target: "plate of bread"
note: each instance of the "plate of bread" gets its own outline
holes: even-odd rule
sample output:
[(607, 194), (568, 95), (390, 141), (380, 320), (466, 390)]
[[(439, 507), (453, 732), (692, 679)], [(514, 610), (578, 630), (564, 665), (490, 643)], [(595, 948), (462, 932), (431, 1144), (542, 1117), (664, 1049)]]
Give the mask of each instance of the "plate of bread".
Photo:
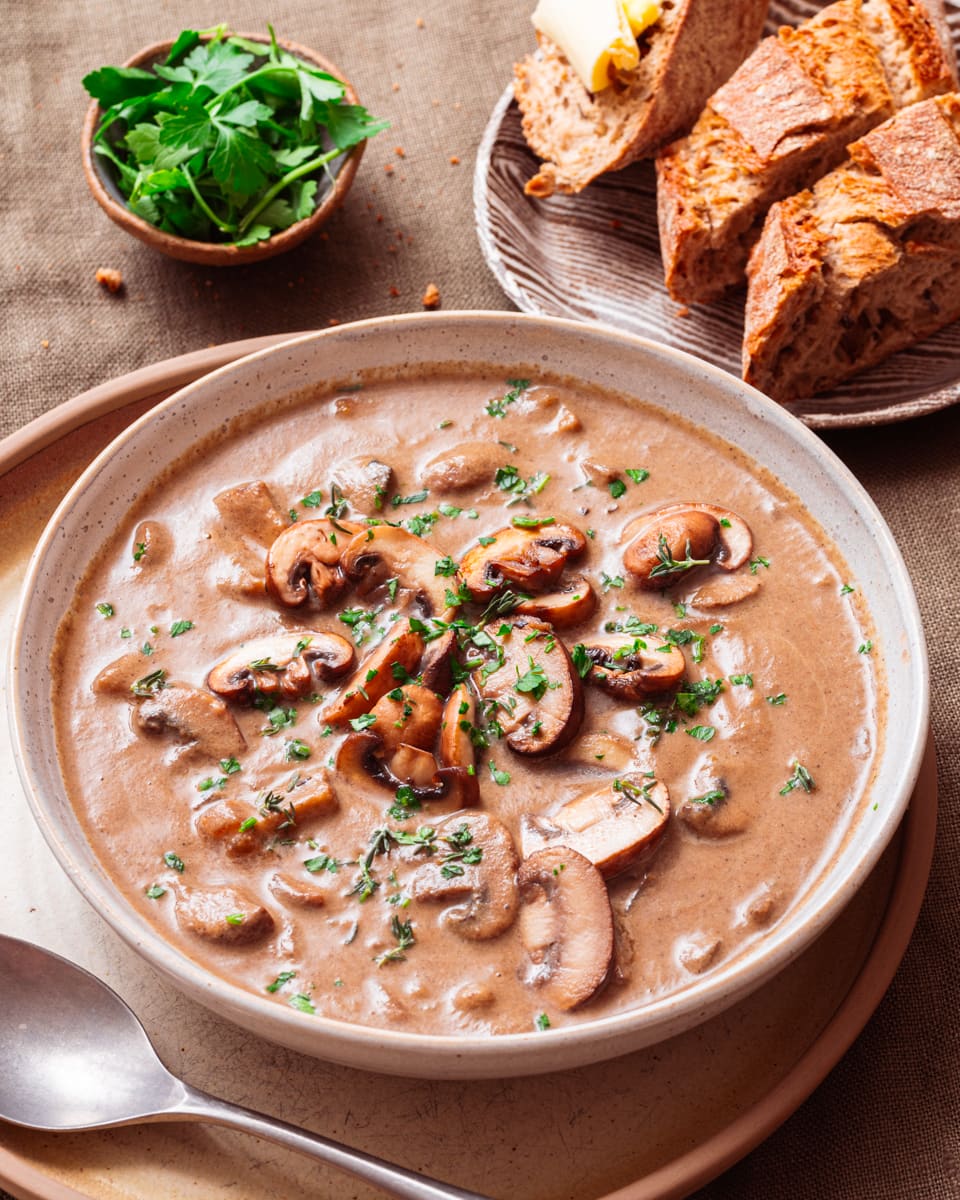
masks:
[(642, 0), (599, 0), (588, 7), (573, 0), (540, 0), (533, 17), (537, 45), (521, 63), (492, 114), (478, 154), (474, 189), (478, 231), (486, 259), (510, 298), (524, 311), (604, 322), (700, 356), (746, 379), (815, 428), (886, 423), (920, 415), (960, 401), (960, 104), (954, 41), (960, 41), (960, 4), (955, 0), (772, 0)]

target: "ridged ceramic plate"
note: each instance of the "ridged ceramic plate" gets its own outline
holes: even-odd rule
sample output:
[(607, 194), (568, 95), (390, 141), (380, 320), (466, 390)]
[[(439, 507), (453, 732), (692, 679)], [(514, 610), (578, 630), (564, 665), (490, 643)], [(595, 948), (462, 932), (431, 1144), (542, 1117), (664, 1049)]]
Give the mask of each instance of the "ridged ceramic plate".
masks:
[[(507, 294), (522, 311), (606, 323), (697, 355), (739, 377), (744, 293), (735, 293), (720, 303), (687, 308), (671, 300), (664, 286), (657, 231), (655, 173), (650, 160), (602, 177), (578, 196), (557, 195), (543, 200), (524, 195), (523, 186), (540, 162), (525, 143), (511, 85), (506, 89), (491, 116), (477, 155), (474, 195), (478, 235), (485, 259)], [(946, 407), (960, 401), (960, 325), (959, 321), (922, 344), (896, 356), (834, 392), (787, 406), (814, 429), (899, 422)], [(824, 5), (806, 0), (773, 0), (768, 17), (768, 31), (805, 20)], [(954, 41), (960, 45), (960, 0), (945, 0)]]

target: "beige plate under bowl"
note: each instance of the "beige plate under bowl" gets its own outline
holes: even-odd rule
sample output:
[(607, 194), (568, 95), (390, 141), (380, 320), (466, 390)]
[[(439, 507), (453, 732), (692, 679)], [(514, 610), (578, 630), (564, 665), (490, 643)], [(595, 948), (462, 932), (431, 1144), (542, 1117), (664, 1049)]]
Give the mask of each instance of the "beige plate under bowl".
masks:
[[(611, 329), (520, 315), (490, 313), (403, 315), (310, 334), (240, 360), (184, 388), (121, 434), (87, 469), (54, 514), (30, 562), (12, 644), (10, 686), (12, 730), (18, 762), (35, 819), (65, 871), (97, 910), (130, 945), (192, 997), (235, 1023), (295, 1050), (364, 1069), (438, 1078), (503, 1077), (560, 1070), (624, 1054), (688, 1030), (742, 998), (785, 968), (836, 917), (868, 876), (903, 817), (920, 766), (928, 725), (928, 675), (921, 625), (909, 577), (888, 529), (864, 489), (817, 437), (763, 396), (702, 361)], [(104, 515), (123, 511), (175, 460), (236, 416), (259, 410), (268, 396), (279, 398), (312, 387), (346, 387), (360, 383), (368, 372), (415, 372), (421, 363), (462, 370), (465, 364), (481, 364), (507, 378), (552, 372), (653, 403), (707, 427), (788, 481), (855, 570), (885, 657), (889, 695), (887, 734), (876, 772), (874, 805), (862, 805), (841, 850), (774, 929), (746, 953), (674, 993), (632, 1010), (543, 1034), (444, 1037), (368, 1028), (298, 1013), (217, 978), (142, 923), (93, 855), (65, 793), (54, 747), (49, 664), (54, 631), (72, 599), (74, 581), (115, 524)]]
[[(526, 312), (604, 322), (700, 356), (739, 377), (744, 294), (742, 290), (717, 303), (686, 308), (672, 301), (664, 285), (657, 226), (655, 173), (651, 160), (602, 176), (577, 196), (555, 195), (543, 201), (523, 194), (524, 185), (540, 164), (525, 142), (511, 84), (495, 107), (478, 151), (474, 183), (475, 212), (479, 241), (488, 264), (510, 299)], [(943, 408), (960, 401), (960, 325), (959, 321), (918, 346), (901, 353), (835, 391), (790, 405), (792, 412), (813, 428), (833, 428), (897, 422)], [(767, 21), (768, 34), (782, 25), (797, 25), (824, 6), (824, 0), (772, 0)], [(960, 3), (946, 0), (947, 15), (955, 42), (960, 43)]]

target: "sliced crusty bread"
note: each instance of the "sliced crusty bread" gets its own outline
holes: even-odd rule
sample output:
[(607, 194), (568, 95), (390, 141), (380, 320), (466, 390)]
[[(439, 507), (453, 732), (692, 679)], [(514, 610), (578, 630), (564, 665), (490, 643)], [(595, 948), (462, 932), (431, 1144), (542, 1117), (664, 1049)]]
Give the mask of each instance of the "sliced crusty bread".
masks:
[(773, 205), (750, 259), (743, 353), (743, 375), (747, 381), (780, 401), (804, 398), (831, 387), (960, 317), (960, 95), (955, 93), (908, 107), (849, 147), (852, 159), (817, 182), (814, 187)]
[(578, 193), (600, 174), (623, 167), (654, 152), (664, 141), (691, 127), (708, 95), (730, 74), (756, 44), (761, 33), (768, 0), (666, 0), (659, 18), (639, 39), (641, 61), (635, 69), (618, 72), (610, 88), (590, 94), (555, 43), (538, 33), (540, 52), (515, 66), (515, 95), (523, 115), (523, 132), (531, 148), (545, 163), (524, 189), (529, 195), (546, 196), (555, 192)]
[(747, 260), (771, 203), (809, 185), (844, 159), (847, 145), (905, 106), (956, 87), (956, 65), (942, 13), (942, 0), (838, 0), (796, 29), (784, 28), (774, 37), (765, 39), (728, 82), (713, 95), (689, 136), (663, 149), (658, 158), (658, 220), (667, 287), (675, 299), (688, 303), (715, 300), (729, 287), (742, 284)]

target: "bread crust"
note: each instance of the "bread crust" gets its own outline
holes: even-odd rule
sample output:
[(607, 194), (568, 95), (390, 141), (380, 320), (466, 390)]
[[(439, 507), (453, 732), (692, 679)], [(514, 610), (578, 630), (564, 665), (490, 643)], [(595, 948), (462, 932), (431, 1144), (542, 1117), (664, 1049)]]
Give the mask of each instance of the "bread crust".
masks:
[(692, 126), (707, 96), (730, 74), (756, 44), (761, 33), (768, 0), (678, 0), (639, 40), (642, 60), (634, 70), (618, 72), (611, 87), (594, 94), (588, 92), (559, 48), (547, 38), (538, 34), (540, 51), (515, 66), (514, 92), (521, 111), (524, 137), (544, 164), (524, 189), (529, 195), (546, 196), (555, 192), (578, 193), (599, 175), (653, 154), (662, 143)]
[(850, 160), (821, 179), (814, 187), (773, 205), (749, 262), (743, 353), (744, 379), (781, 402), (803, 399), (831, 387), (960, 318), (960, 97), (956, 93), (911, 105), (852, 145)]
[(847, 145), (890, 117), (900, 107), (956, 87), (952, 46), (941, 44), (938, 23), (929, 10), (941, 0), (838, 0), (796, 29), (782, 28), (774, 38), (765, 39), (728, 82), (713, 95), (690, 135), (664, 148), (658, 157), (658, 219), (667, 288), (675, 299), (685, 303), (712, 301), (743, 281), (749, 254), (772, 204), (809, 185), (844, 159)]

